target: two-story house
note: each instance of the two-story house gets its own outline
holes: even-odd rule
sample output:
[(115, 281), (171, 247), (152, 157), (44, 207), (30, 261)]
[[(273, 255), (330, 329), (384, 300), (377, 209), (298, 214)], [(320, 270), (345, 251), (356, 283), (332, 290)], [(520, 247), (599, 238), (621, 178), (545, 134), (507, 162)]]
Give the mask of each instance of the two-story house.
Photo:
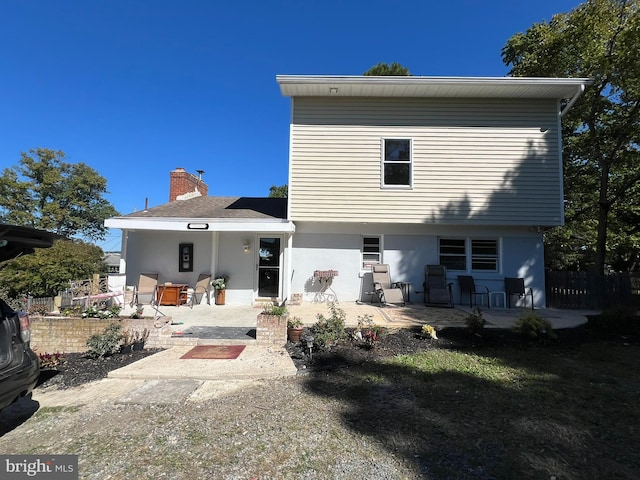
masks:
[(507, 78), (348, 77), (277, 76), (282, 94), (291, 97), (290, 169), (288, 219), (297, 226), (293, 240), (291, 292), (304, 292), (315, 269), (339, 271), (332, 285), (341, 300), (365, 299), (371, 289), (370, 264), (380, 262), (389, 264), (393, 280), (410, 282), (414, 290), (422, 290), (425, 264), (444, 264), (455, 287), (458, 274), (469, 274), (492, 290), (504, 290), (504, 276), (524, 277), (535, 293), (536, 305), (544, 305), (544, 272), (543, 233), (546, 228), (563, 224), (563, 187), (561, 137), (561, 117), (590, 81), (581, 79)]
[[(195, 243), (200, 260), (198, 270), (230, 274), (229, 303), (247, 303), (272, 298), (282, 301), (298, 293), (311, 302), (325, 281), (313, 272), (333, 272), (331, 288), (340, 301), (371, 300), (371, 264), (389, 263), (393, 280), (411, 283), (412, 301), (420, 300), (425, 264), (444, 264), (455, 288), (457, 275), (469, 274), (492, 290), (504, 290), (504, 276), (524, 277), (528, 286), (533, 287), (537, 306), (545, 306), (543, 230), (563, 223), (563, 189), (561, 135), (562, 116), (589, 84), (589, 79), (515, 78), (304, 76), (276, 76), (283, 96), (291, 97), (289, 196), (286, 214), (267, 211), (259, 205), (269, 199), (253, 199), (248, 210), (205, 199), (184, 199), (175, 207), (164, 206), (107, 221), (107, 227), (123, 228), (124, 245), (136, 245), (135, 251), (123, 252), (124, 258), (147, 258), (126, 271), (129, 285), (141, 271), (160, 271), (165, 280), (194, 280), (177, 271), (178, 244)], [(155, 234), (172, 230), (170, 241), (151, 240)], [(149, 241), (163, 253), (150, 254)]]

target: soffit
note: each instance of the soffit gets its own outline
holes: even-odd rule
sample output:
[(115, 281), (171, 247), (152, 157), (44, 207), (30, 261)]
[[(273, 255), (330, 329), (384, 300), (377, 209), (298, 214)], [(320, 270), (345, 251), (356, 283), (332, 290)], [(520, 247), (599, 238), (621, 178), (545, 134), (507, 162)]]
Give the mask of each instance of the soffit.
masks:
[(561, 99), (573, 97), (580, 88), (593, 82), (588, 78), (541, 78), (519, 77), (439, 77), (393, 76), (379, 77), (357, 76), (298, 76), (278, 75), (276, 79), (280, 86), (282, 96), (294, 96), (397, 97), (480, 98), (548, 98)]

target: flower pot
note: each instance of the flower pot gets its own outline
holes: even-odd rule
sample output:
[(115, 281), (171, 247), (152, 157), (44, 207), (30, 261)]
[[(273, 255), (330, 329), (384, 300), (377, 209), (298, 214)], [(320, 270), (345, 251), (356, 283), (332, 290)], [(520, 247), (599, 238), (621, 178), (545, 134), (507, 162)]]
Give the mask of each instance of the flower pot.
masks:
[(224, 305), (225, 303), (225, 294), (226, 290), (224, 289), (221, 290), (217, 289), (215, 291), (215, 304), (218, 305)]
[(128, 345), (121, 345), (120, 348), (120, 353), (123, 354), (130, 353), (132, 350), (132, 345), (130, 344), (126, 344)]
[(288, 328), (287, 331), (289, 341), (293, 343), (297, 343), (300, 342), (302, 333), (303, 333), (303, 328), (301, 327), (297, 327), (295, 328)]
[(143, 350), (144, 346), (144, 342), (134, 342), (132, 345), (132, 350), (135, 351), (139, 351)]

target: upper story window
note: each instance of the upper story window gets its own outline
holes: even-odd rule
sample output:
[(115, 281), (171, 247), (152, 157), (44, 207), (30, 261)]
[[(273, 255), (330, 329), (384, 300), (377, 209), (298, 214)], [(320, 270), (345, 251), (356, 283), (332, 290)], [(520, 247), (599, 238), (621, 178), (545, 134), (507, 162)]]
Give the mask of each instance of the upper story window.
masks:
[(499, 244), (497, 240), (493, 239), (489, 239), (441, 238), (439, 241), (439, 252), (440, 264), (445, 266), (448, 270), (467, 271), (488, 271), (497, 272), (499, 269)]
[(383, 139), (383, 148), (382, 169), (383, 175), (382, 182), (382, 186), (387, 187), (412, 187), (412, 143), (410, 139)]
[(373, 265), (382, 263), (382, 242), (380, 236), (363, 236), (362, 251), (362, 268), (366, 270), (371, 270)]

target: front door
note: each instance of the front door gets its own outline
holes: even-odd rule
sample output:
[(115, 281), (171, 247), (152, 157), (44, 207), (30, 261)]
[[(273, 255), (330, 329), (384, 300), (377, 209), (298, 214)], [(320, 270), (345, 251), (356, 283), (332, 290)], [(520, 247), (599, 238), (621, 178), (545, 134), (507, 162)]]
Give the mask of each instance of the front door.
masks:
[(277, 237), (259, 237), (258, 260), (258, 282), (258, 297), (263, 298), (278, 298), (280, 293), (280, 277), (281, 255), (281, 238)]

